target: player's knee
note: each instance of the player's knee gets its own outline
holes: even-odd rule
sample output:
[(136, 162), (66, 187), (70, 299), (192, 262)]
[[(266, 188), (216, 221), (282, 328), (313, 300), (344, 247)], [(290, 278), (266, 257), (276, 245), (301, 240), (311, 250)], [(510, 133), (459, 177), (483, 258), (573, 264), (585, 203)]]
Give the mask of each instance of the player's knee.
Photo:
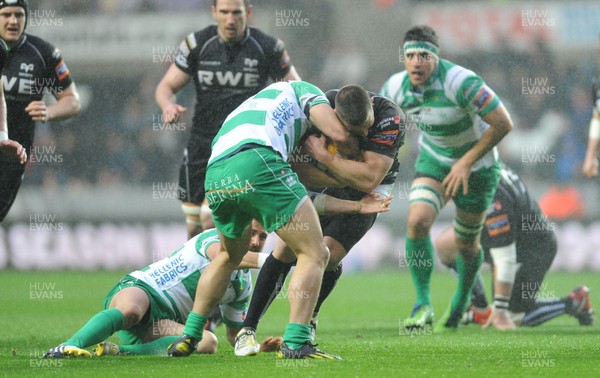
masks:
[(468, 258), (474, 256), (478, 254), (480, 250), (480, 245), (477, 238), (467, 238), (457, 237), (456, 240), (457, 248), (460, 254), (464, 257)]
[(315, 256), (315, 262), (317, 262), (323, 269), (327, 266), (331, 256), (329, 248), (324, 244), (326, 243), (321, 243), (319, 247), (319, 251)]
[(421, 214), (415, 213), (410, 213), (408, 219), (407, 225), (408, 231), (408, 236), (411, 238), (422, 238), (426, 237), (429, 233), (433, 222), (429, 219)]
[(216, 336), (211, 332), (206, 331), (203, 333), (203, 337), (197, 348), (197, 352), (201, 354), (213, 354), (217, 352), (218, 346), (218, 340)]
[(118, 308), (124, 316), (125, 320), (123, 327), (124, 329), (128, 329), (136, 325), (140, 322), (143, 317), (145, 313), (145, 309), (140, 306), (132, 304), (122, 308)]

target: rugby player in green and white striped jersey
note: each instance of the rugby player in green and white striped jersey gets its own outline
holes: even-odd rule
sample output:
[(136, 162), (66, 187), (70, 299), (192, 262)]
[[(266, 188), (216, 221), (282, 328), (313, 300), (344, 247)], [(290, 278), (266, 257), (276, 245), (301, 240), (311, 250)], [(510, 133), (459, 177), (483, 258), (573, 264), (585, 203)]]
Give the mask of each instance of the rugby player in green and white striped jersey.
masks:
[[(74, 357), (89, 357), (90, 353), (83, 348), (103, 342), (96, 350), (97, 355), (126, 353), (127, 354), (166, 354), (166, 347), (177, 339), (192, 308), (198, 281), (211, 261), (220, 251), (220, 241), (216, 229), (210, 229), (192, 238), (169, 256), (141, 269), (126, 275), (116, 284), (105, 298), (104, 309), (89, 320), (85, 325), (66, 341), (57, 347), (49, 349), (44, 356), (53, 358)], [(265, 244), (267, 233), (259, 222), (253, 221), (251, 239), (244, 258), (228, 278), (228, 285), (218, 304), (223, 315), (223, 321), (227, 327), (227, 335), (231, 344), (235, 345), (235, 337), (246, 313), (252, 291), (251, 275), (248, 269), (259, 267), (259, 256)], [(198, 353), (215, 353), (217, 349), (217, 339), (214, 334), (207, 332), (208, 336), (197, 347)], [(118, 346), (103, 341), (116, 332), (124, 345)]]
[(172, 356), (188, 356), (202, 338), (202, 331), (209, 315), (227, 284), (227, 279), (242, 257), (249, 241), (249, 224), (253, 218), (260, 221), (268, 232), (275, 231), (297, 256), (297, 266), (291, 278), (288, 299), (290, 303), (290, 318), (284, 334), (280, 358), (308, 358), (339, 359), (317, 349), (310, 341), (310, 320), (319, 292), (324, 270), (329, 258), (329, 252), (324, 243), (317, 213), (303, 186), (287, 161), (288, 156), (298, 148), (303, 137), (310, 128), (316, 128), (331, 139), (344, 154), (354, 156), (358, 155), (358, 143), (350, 134), (365, 135), (366, 131), (363, 126), (343, 125), (337, 117), (324, 93), (312, 84), (300, 81), (274, 83), (247, 100), (228, 116), (213, 142), (205, 181), (206, 197), (222, 242), (222, 252), (212, 262), (200, 280), (193, 309), (188, 318), (182, 337), (169, 347), (168, 354)]
[(454, 227), (459, 254), (457, 261), (459, 283), (451, 304), (434, 328), (434, 332), (442, 332), (456, 329), (467, 304), (475, 276), (482, 262), (483, 254), (479, 241), (480, 234), (487, 209), (491, 204), (500, 175), (500, 165), (495, 147), (512, 128), (512, 122), (508, 113), (495, 93), (484, 83), (483, 79), (471, 71), (439, 57), (439, 43), (435, 31), (427, 26), (415, 26), (405, 34), (401, 58), (405, 63), (406, 70), (391, 76), (382, 88), (382, 94), (394, 100), (407, 115), (409, 124), (413, 122), (421, 131), (419, 142), (420, 150), (416, 163), (416, 175), (411, 188), (409, 199), (408, 230), (406, 238), (406, 258), (417, 293), (416, 304), (409, 318), (405, 320), (404, 326), (408, 328), (420, 328), (433, 323), (434, 315), (430, 295), (430, 282), (433, 269), (433, 246), (429, 235), (431, 227), (442, 207), (452, 198), (456, 206)]

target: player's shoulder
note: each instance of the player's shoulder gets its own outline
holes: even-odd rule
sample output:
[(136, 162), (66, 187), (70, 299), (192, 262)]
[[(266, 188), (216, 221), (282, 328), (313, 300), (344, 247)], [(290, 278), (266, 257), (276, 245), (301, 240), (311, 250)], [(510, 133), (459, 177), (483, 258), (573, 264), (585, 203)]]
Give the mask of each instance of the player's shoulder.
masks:
[(217, 25), (211, 25), (209, 26), (197, 31), (189, 33), (184, 39), (183, 42), (188, 46), (186, 47), (190, 50), (203, 47), (208, 41), (218, 36)]
[(382, 88), (381, 94), (393, 100), (398, 100), (402, 93), (402, 87), (408, 84), (408, 78), (407, 71), (403, 70), (392, 75), (387, 79)]
[(440, 77), (442, 84), (445, 89), (455, 93), (460, 89), (462, 85), (473, 79), (480, 79), (480, 77), (473, 71), (464, 67), (444, 59), (440, 59), (439, 65)]
[(278, 43), (279, 39), (275, 37), (268, 34), (257, 28), (253, 27), (248, 27), (249, 31), (249, 36), (254, 39), (262, 46), (274, 46)]
[(52, 54), (56, 51), (56, 47), (51, 43), (39, 37), (30, 34), (26, 34), (24, 41), (24, 47), (27, 46), (34, 49), (38, 51), (45, 57)]

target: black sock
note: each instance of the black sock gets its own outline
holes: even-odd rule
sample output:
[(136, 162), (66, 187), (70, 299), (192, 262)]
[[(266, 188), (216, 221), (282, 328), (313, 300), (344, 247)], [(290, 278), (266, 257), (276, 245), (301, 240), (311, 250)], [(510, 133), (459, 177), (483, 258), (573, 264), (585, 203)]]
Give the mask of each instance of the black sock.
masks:
[(320, 310), (321, 305), (330, 294), (333, 290), (336, 284), (342, 273), (342, 263), (337, 268), (332, 271), (325, 271), (323, 277), (318, 299), (313, 313), (313, 318), (317, 317)]
[[(482, 278), (481, 273), (478, 272), (475, 279), (472, 291), (471, 300), (471, 304), (477, 308), (484, 309), (488, 307), (488, 303), (487, 299), (485, 295), (485, 291)], [(453, 262), (445, 265), (449, 268), (452, 269), (455, 274), (458, 274), (457, 271), (456, 263)]]
[(284, 263), (278, 260), (270, 254), (266, 259), (259, 273), (251, 299), (247, 315), (241, 327), (249, 327), (256, 330), (259, 321), (281, 289), (289, 271), (291, 268), (292, 264)]

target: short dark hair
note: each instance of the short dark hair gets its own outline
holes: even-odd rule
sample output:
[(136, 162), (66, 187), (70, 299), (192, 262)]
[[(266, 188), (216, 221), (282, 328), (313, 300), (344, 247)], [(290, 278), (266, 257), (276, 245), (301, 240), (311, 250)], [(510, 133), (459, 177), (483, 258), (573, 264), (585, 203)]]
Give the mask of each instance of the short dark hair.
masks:
[(341, 88), (338, 92), (335, 98), (335, 109), (340, 119), (353, 126), (363, 126), (367, 120), (372, 111), (371, 97), (365, 89), (358, 85), (348, 85)]
[(417, 25), (419, 26), (414, 26), (407, 31), (404, 37), (403, 43), (410, 41), (424, 41), (429, 42), (439, 48), (439, 44), (438, 37), (435, 31), (430, 27), (426, 25)]
[[(249, 0), (243, 0), (244, 5), (247, 10), (249, 6), (250, 5)], [(216, 7), (217, 3), (218, 0), (213, 0), (213, 6)]]

